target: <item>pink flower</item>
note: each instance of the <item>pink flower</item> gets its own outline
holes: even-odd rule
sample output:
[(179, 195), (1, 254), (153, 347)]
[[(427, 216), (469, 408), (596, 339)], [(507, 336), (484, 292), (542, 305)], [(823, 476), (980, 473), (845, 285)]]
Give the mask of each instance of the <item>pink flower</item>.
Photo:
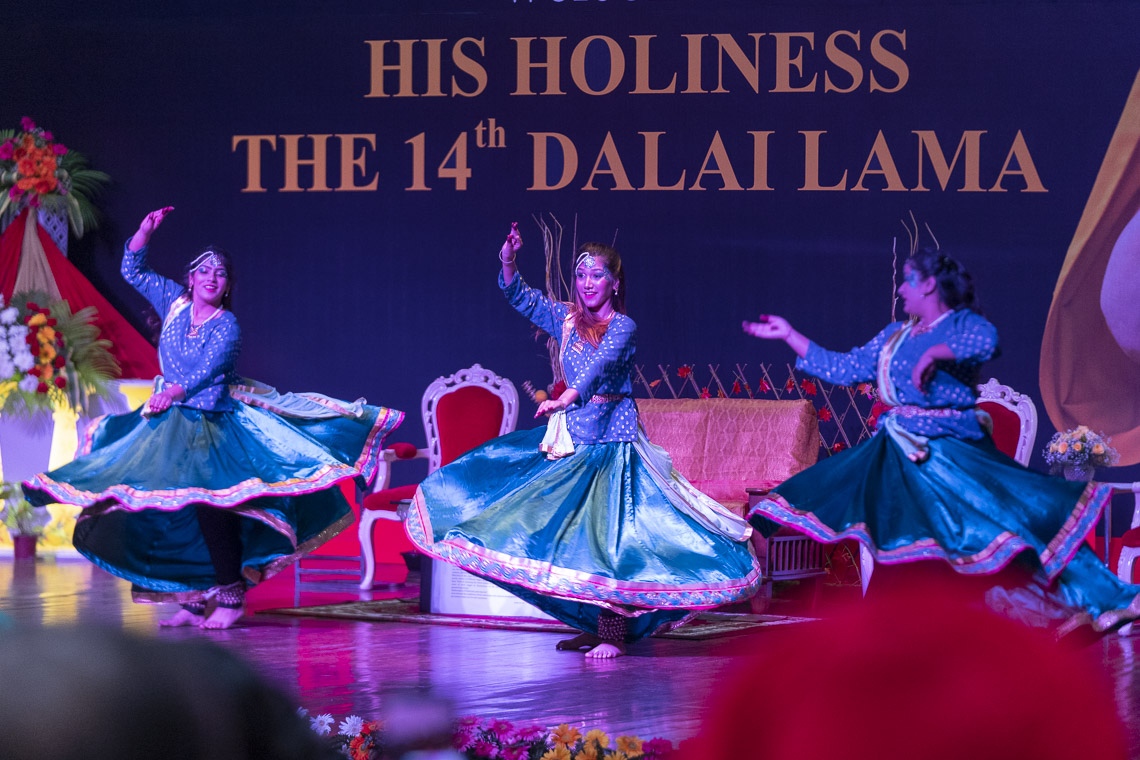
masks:
[(41, 131), (41, 136), (45, 141), (49, 142), (53, 142), (53, 133), (46, 130)]
[(474, 745), (473, 750), (476, 755), (481, 758), (499, 758), (501, 753), (498, 746), (492, 742), (487, 740), (479, 740)]
[(15, 149), (14, 143), (11, 139), (0, 144), (0, 160), (9, 160), (13, 158)]
[(10, 198), (15, 199), (19, 198), (24, 192), (22, 189), (15, 185), (14, 185), (9, 189), (9, 194)]
[(648, 760), (663, 760), (671, 755), (673, 751), (673, 746), (671, 742), (665, 739), (655, 738), (642, 743), (643, 756)]
[(35, 129), (35, 122), (29, 117), (26, 116), (21, 118), (21, 127), (24, 132), (29, 132)]
[(60, 143), (55, 143), (52, 147), (53, 153), (58, 156), (62, 156), (68, 152), (68, 150), (66, 146)]
[(510, 747), (504, 748), (502, 752), (502, 756), (503, 760), (528, 760), (530, 747), (524, 744)]

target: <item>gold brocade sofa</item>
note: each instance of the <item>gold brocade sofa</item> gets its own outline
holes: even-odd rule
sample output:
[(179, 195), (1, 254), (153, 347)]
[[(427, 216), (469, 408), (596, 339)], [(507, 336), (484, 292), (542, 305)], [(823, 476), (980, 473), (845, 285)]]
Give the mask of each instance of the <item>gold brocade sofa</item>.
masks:
[[(757, 501), (762, 493), (816, 462), (820, 446), (817, 412), (809, 400), (711, 399), (637, 399), (640, 417), (650, 440), (666, 449), (672, 457), (674, 467), (702, 491), (739, 514), (745, 514), (750, 500)], [(826, 571), (823, 546), (786, 528), (767, 540), (754, 532), (752, 544), (763, 572), (764, 584), (750, 603), (753, 613), (765, 613), (773, 594), (773, 581), (814, 578), (813, 604)]]
[(742, 515), (748, 502), (747, 488), (770, 488), (816, 462), (820, 445), (817, 413), (809, 400), (715, 399), (662, 399), (637, 399), (640, 417), (650, 440), (668, 451), (672, 457), (674, 467), (699, 489)]

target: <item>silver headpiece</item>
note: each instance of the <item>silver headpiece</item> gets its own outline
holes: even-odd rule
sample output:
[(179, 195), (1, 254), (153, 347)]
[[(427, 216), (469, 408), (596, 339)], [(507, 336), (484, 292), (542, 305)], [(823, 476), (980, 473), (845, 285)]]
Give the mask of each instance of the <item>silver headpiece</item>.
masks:
[(590, 268), (594, 267), (596, 264), (596, 259), (592, 251), (584, 251), (579, 256), (574, 269), (584, 264)]
[(191, 271), (204, 264), (207, 264), (214, 267), (224, 267), (224, 263), (215, 251), (207, 250), (201, 254), (194, 260), (190, 264), (189, 268)]

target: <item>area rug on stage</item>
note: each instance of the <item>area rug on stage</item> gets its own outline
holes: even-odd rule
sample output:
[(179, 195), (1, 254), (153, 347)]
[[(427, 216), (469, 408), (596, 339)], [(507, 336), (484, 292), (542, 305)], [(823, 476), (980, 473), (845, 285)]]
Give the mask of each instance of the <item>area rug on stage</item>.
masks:
[[(558, 622), (533, 619), (431, 614), (420, 612), (418, 600), (390, 600), (362, 601), (318, 606), (265, 610), (257, 614), (269, 614), (382, 622), (398, 622), (563, 633), (574, 633), (574, 629)], [(761, 615), (706, 612), (677, 629), (656, 636), (663, 638), (697, 640), (750, 631), (761, 628), (808, 622), (814, 618), (773, 615)]]

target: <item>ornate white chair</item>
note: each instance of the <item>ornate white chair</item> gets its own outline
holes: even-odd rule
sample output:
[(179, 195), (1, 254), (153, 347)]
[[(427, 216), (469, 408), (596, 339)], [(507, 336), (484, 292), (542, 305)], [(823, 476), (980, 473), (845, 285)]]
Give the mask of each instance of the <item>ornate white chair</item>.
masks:
[[(978, 395), (977, 407), (988, 413), (993, 421), (993, 438), (995, 446), (1024, 466), (1028, 466), (1037, 434), (1038, 421), (1036, 407), (1030, 397), (1000, 383), (993, 377), (977, 387)], [(873, 559), (870, 551), (861, 545), (860, 556), (862, 587), (865, 595), (873, 570)]]
[(376, 520), (402, 520), (398, 504), (413, 497), (418, 484), (390, 487), (391, 464), (399, 460), (427, 458), (429, 474), (486, 441), (514, 430), (517, 422), (519, 402), (517, 390), (511, 381), (475, 364), (449, 376), (437, 378), (426, 388), (420, 407), (428, 447), (419, 450), (409, 444), (397, 444), (383, 450), (373, 492), (363, 500), (358, 532), (363, 567), (360, 588), (367, 591), (373, 587), (375, 568), (373, 533)]
[(1133, 566), (1136, 559), (1140, 554), (1140, 481), (1131, 483), (1102, 483), (1113, 487), (1113, 493), (1132, 493), (1136, 499), (1130, 529), (1124, 535), (1122, 540), (1123, 544), (1116, 570), (1118, 577), (1129, 583), (1133, 583)]
[(994, 424), (993, 437), (996, 447), (1024, 466), (1028, 466), (1037, 434), (1038, 421), (1036, 407), (1030, 397), (1012, 390), (1009, 386), (1001, 384), (994, 378), (990, 378), (987, 382), (976, 387), (979, 393), (977, 406), (991, 415)]

